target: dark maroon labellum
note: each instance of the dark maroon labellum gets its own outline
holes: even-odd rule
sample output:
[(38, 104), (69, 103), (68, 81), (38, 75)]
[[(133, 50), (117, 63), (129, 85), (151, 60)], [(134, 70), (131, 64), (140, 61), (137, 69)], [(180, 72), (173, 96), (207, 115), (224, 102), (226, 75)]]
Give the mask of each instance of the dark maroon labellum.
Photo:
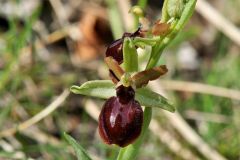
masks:
[(134, 99), (134, 90), (130, 87), (126, 87), (120, 86), (117, 90), (117, 97), (112, 97), (107, 100), (104, 105), (100, 114), (99, 119), (99, 133), (102, 139), (108, 144), (115, 144), (121, 147), (125, 147), (131, 143), (140, 135), (142, 127), (143, 119), (143, 111), (139, 103), (135, 100)]

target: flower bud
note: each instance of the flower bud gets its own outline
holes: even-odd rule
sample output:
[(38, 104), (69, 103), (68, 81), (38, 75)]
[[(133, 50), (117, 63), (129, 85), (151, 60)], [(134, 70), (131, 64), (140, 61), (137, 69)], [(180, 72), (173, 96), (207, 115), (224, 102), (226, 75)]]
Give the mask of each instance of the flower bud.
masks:
[(109, 57), (110, 56), (120, 64), (123, 62), (123, 51), (122, 46), (123, 48), (123, 42), (125, 37), (133, 37), (142, 36), (141, 28), (137, 28), (139, 29), (133, 33), (129, 33), (125, 32), (122, 37), (122, 38), (116, 40), (108, 46), (107, 50), (106, 51), (106, 57)]
[(123, 54), (122, 49), (123, 39), (117, 39), (119, 40), (115, 40), (112, 44), (109, 45), (106, 51), (106, 57), (112, 56), (110, 57), (113, 57), (120, 65), (123, 61)]
[(184, 0), (168, 0), (167, 5), (167, 10), (170, 17), (179, 18), (180, 18), (184, 8)]

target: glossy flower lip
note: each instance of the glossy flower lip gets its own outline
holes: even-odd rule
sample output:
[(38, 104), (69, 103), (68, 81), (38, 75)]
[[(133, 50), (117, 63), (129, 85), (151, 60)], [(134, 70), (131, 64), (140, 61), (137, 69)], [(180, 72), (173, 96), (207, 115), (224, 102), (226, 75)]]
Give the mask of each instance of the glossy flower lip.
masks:
[(119, 100), (119, 98), (114, 96), (114, 97), (109, 98), (105, 103), (100, 114), (99, 119), (99, 133), (104, 142), (108, 144), (115, 144), (121, 147), (124, 147), (132, 143), (138, 138), (140, 134), (142, 129), (143, 117), (143, 112), (141, 107), (139, 103), (133, 99), (131, 99), (128, 103), (122, 104)]

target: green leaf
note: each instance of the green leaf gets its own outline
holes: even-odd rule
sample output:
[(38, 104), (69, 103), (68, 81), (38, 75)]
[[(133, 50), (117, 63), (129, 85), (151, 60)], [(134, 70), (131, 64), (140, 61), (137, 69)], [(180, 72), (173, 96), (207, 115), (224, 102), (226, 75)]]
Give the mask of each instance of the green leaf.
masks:
[(78, 160), (91, 160), (91, 159), (86, 152), (82, 147), (82, 146), (77, 143), (71, 136), (66, 133), (64, 133), (64, 137), (68, 142), (74, 149), (77, 156)]
[(100, 98), (106, 99), (108, 98), (116, 95), (116, 93), (114, 85), (110, 80), (95, 80), (93, 81), (89, 81), (85, 83), (80, 86), (75, 86), (75, 85), (70, 88), (71, 91), (76, 94), (80, 94), (82, 95), (95, 97)]
[(174, 112), (175, 110), (175, 108), (170, 104), (166, 98), (157, 93), (150, 90), (146, 88), (139, 88), (141, 89), (137, 89), (136, 94), (136, 100), (138, 100), (140, 104), (146, 107), (156, 107), (161, 108), (167, 110), (171, 112)]
[[(72, 86), (70, 90), (74, 93), (88, 96), (106, 99), (110, 98), (108, 97), (116, 96), (116, 91), (113, 83), (109, 80), (95, 80), (93, 81), (89, 81), (85, 83), (80, 86)], [(146, 107), (155, 107), (160, 108), (173, 112), (175, 111), (175, 109), (168, 101), (168, 100), (159, 94), (152, 91), (148, 89), (144, 88), (141, 88), (136, 90), (136, 95), (135, 97), (137, 101), (139, 101), (140, 104)]]

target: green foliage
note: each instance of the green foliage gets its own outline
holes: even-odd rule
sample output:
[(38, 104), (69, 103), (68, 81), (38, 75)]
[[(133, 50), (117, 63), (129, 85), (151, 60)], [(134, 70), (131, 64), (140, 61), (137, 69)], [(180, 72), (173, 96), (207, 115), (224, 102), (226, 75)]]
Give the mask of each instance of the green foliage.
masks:
[(177, 18), (181, 17), (182, 12), (184, 8), (184, 0), (168, 0), (167, 5), (167, 11), (169, 16), (172, 17)]
[(174, 112), (175, 110), (174, 106), (171, 105), (166, 98), (165, 98), (159, 94), (152, 91), (146, 88), (141, 88), (136, 91), (136, 98), (140, 103), (142, 105), (148, 107), (154, 107), (161, 108), (167, 110), (171, 112)]
[[(114, 88), (114, 84), (111, 81), (107, 80), (96, 80), (92, 81), (89, 81), (85, 83), (80, 86), (73, 86), (71, 87), (71, 91), (76, 94), (80, 94), (82, 95), (100, 98), (106, 99), (116, 95), (116, 92)], [(148, 89), (145, 88), (141, 88), (136, 90), (136, 100), (139, 101), (140, 104), (147, 107), (154, 107), (164, 109), (173, 112), (175, 111), (174, 107), (168, 102), (168, 100), (159, 94), (152, 91)]]
[(106, 99), (112, 96), (115, 96), (115, 90), (114, 85), (111, 81), (107, 80), (92, 80), (94, 81), (90, 81), (86, 82), (80, 86), (72, 86), (70, 89), (73, 93), (78, 94), (83, 94), (81, 95), (96, 97)]
[(65, 133), (64, 132), (64, 137), (68, 142), (74, 149), (77, 156), (78, 160), (91, 160), (91, 159), (86, 152), (82, 147), (82, 146), (77, 143), (71, 136)]

